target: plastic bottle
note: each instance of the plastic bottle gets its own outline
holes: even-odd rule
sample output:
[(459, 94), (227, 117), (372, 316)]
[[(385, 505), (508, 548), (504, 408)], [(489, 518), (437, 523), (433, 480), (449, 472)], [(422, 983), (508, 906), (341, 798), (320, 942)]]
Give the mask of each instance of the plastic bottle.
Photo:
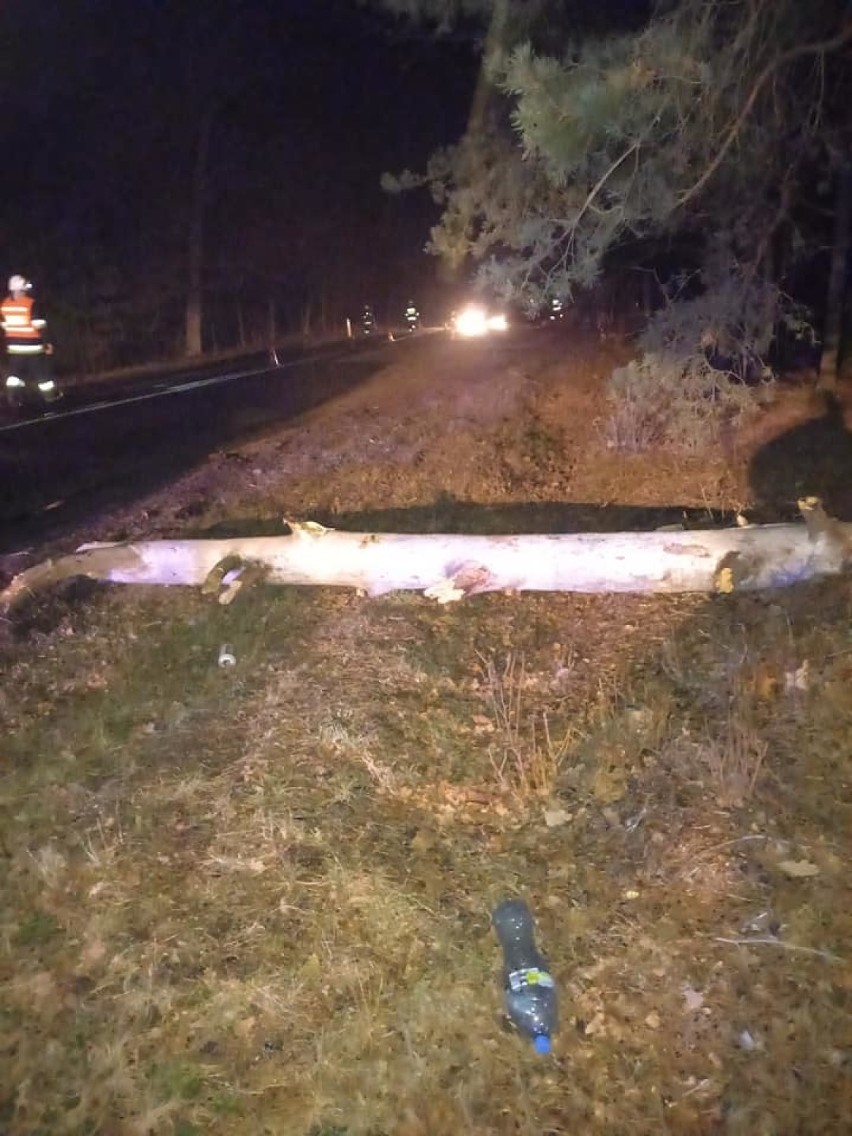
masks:
[(526, 903), (519, 899), (510, 899), (499, 904), (492, 914), (492, 922), (503, 950), (504, 962), (505, 1006), (507, 1014), (520, 1033), (532, 1039), (536, 1052), (547, 1055), (551, 1050), (551, 1037), (557, 1026), (557, 999), (555, 985), (545, 959), (539, 952), (535, 943), (533, 917)]

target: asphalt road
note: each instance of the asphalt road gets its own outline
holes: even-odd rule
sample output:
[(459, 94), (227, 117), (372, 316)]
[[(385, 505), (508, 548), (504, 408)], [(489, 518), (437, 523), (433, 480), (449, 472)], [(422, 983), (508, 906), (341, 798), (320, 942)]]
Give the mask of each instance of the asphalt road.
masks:
[(247, 356), (236, 361), (179, 369), (70, 389), (49, 415), (17, 420), (7, 416), (0, 419), (0, 553), (13, 551), (94, 518), (107, 507), (137, 499), (168, 482), (216, 450), (233, 446), (359, 385), (406, 345), (377, 341), (334, 344), (308, 350), (277, 351), (277, 366), (268, 354)]

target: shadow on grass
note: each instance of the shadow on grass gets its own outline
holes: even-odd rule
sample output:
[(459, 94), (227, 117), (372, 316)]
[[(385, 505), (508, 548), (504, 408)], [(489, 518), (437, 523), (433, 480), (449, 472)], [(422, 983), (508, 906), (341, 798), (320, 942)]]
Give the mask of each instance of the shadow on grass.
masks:
[(803, 496), (818, 496), (831, 515), (843, 520), (852, 520), (852, 433), (845, 425), (843, 407), (836, 396), (827, 393), (823, 415), (781, 433), (756, 452), (749, 465), (749, 482), (756, 505), (754, 519), (760, 522), (785, 520), (799, 516), (796, 500)]
[(96, 601), (98, 597), (111, 587), (108, 583), (77, 577), (68, 580), (44, 593), (35, 593), (26, 596), (15, 606), (13, 618), (7, 617), (3, 622), (0, 631), (0, 647), (4, 639), (15, 641), (25, 641), (34, 636), (48, 635), (56, 630), (68, 616), (69, 609), (84, 608)]
[[(575, 533), (588, 532), (652, 531), (661, 527), (678, 525), (688, 529), (724, 528), (732, 526), (736, 519), (733, 513), (680, 506), (654, 507), (567, 502), (521, 502), (506, 504), (486, 504), (463, 500), (442, 492), (432, 503), (414, 507), (354, 511), (336, 514), (319, 511), (295, 519), (318, 522), (332, 528), (355, 532), (498, 535)], [(185, 532), (186, 537), (216, 538), (284, 535), (287, 530), (282, 517), (235, 518), (206, 528)]]

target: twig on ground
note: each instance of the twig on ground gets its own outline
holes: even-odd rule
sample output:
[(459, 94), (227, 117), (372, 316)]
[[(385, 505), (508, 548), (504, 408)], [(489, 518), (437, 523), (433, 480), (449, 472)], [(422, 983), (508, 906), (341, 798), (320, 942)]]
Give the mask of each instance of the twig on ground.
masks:
[(740, 946), (765, 945), (775, 945), (789, 951), (817, 956), (832, 962), (844, 962), (841, 957), (827, 951), (789, 943), (775, 937), (756, 937), (736, 938), (714, 937), (714, 942)]

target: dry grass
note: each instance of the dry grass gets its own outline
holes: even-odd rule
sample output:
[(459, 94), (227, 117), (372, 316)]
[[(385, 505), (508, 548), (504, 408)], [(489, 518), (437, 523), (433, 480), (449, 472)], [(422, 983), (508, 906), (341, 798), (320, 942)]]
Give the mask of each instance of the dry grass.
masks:
[[(837, 1134), (848, 1130), (852, 1052), (849, 856), (852, 656), (849, 583), (836, 580), (765, 598), (485, 596), (445, 610), (409, 594), (372, 601), (333, 592), (258, 588), (227, 608), (179, 590), (74, 593), (42, 599), (5, 653), (0, 806), (0, 1129), (12, 1136), (91, 1133), (117, 1136), (270, 1133), (286, 1136), (539, 1136), (543, 1133), (763, 1136)], [(594, 441), (571, 432), (567, 390), (545, 384), (510, 453), (504, 421), (471, 424), (481, 456), (497, 443), (505, 463), (460, 470), (493, 503), (540, 500), (560, 471), (552, 450), (567, 446), (578, 502), (592, 500)], [(560, 989), (562, 1020), (553, 1058), (542, 1061), (502, 1023), (498, 949), (488, 922), (492, 905), (515, 892), (529, 898)], [(288, 487), (290, 510), (306, 516), (318, 502), (373, 511), (393, 484), (397, 504), (419, 491), (409, 463), (386, 476), (351, 454), (334, 475), (305, 469)], [(435, 383), (436, 416), (411, 423), (427, 451), (435, 429), (437, 464), (416, 475), (436, 528), (458, 518), (456, 501), (434, 502), (446, 434)], [(666, 472), (668, 494), (725, 509), (728, 482), (690, 464)], [(600, 500), (616, 485), (659, 486), (661, 465), (619, 464), (602, 456)], [(224, 672), (215, 663), (221, 642), (233, 643), (238, 665)]]
[[(564, 729), (558, 739), (553, 736), (547, 711), (527, 711), (526, 691), (533, 683), (527, 672), (525, 658), (509, 653), (501, 667), (492, 659), (481, 659), (488, 701), (498, 739), (492, 750), (491, 761), (498, 786), (502, 794), (518, 798), (522, 803), (549, 798), (554, 793), (563, 762), (572, 748), (573, 737), (570, 728)], [(559, 672), (561, 680), (571, 671), (562, 665)]]

